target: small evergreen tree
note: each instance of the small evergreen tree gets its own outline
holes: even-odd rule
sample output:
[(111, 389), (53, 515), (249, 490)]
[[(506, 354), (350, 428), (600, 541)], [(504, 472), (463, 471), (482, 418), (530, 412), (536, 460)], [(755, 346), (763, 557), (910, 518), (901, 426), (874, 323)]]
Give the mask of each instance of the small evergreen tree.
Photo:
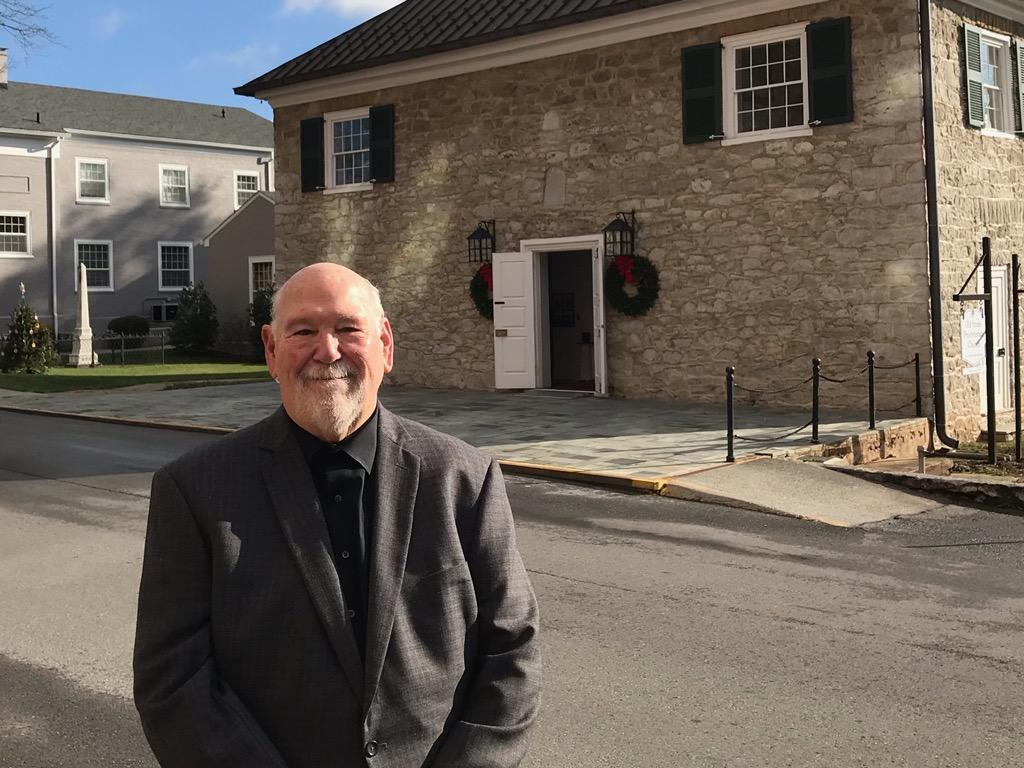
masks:
[(202, 282), (184, 288), (180, 293), (178, 310), (170, 334), (170, 342), (180, 350), (189, 354), (196, 354), (208, 351), (213, 345), (216, 339), (219, 324), (217, 318), (216, 308)]
[(249, 304), (248, 310), (249, 330), (249, 340), (254, 360), (260, 361), (264, 360), (264, 348), (262, 338), (262, 325), (270, 324), (272, 319), (272, 304), (275, 288), (271, 286), (254, 292), (253, 302)]
[(43, 373), (58, 361), (50, 329), (40, 323), (38, 317), (25, 298), (25, 285), (20, 283), (21, 298), (11, 317), (7, 337), (0, 355), (0, 369), (5, 372)]

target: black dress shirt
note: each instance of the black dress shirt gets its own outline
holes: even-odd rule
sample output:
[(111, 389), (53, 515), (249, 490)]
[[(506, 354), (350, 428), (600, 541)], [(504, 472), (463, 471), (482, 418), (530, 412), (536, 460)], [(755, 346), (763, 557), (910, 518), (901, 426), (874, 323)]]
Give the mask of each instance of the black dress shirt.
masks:
[(309, 465), (325, 518), (332, 545), (333, 557), (360, 654), (365, 662), (365, 644), (369, 595), (369, 570), (375, 508), (371, 480), (377, 445), (378, 413), (376, 409), (368, 421), (338, 444), (325, 443), (292, 422), (297, 440)]

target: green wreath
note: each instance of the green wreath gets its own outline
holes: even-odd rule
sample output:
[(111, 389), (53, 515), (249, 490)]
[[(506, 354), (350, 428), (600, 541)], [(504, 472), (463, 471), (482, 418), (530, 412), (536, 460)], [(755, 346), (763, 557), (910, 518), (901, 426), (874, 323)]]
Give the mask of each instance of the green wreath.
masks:
[(489, 320), (493, 320), (492, 283), (493, 270), (491, 264), (484, 264), (474, 275), (470, 283), (470, 295), (479, 314)]
[[(645, 315), (657, 301), (660, 288), (660, 280), (657, 268), (650, 260), (642, 256), (619, 256), (606, 268), (605, 277), (606, 298), (611, 306), (627, 316), (638, 316)], [(635, 287), (635, 292), (627, 291), (626, 285)]]

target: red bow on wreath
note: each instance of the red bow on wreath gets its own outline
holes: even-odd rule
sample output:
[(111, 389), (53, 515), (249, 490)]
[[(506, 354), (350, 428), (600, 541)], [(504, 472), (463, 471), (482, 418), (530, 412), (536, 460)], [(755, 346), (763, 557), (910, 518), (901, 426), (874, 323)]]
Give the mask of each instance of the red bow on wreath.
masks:
[(485, 264), (480, 267), (479, 272), (488, 287), (488, 290), (493, 291), (493, 268), (491, 264)]
[(621, 255), (615, 257), (615, 262), (617, 270), (627, 284), (635, 285), (636, 281), (633, 274), (634, 262), (633, 257)]

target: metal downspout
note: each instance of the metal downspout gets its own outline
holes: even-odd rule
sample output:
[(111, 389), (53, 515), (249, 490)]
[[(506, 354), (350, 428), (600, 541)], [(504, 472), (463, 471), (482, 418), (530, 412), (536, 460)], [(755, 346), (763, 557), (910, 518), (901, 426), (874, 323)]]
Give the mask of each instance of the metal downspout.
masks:
[(924, 125), (929, 267), (930, 306), (932, 341), (934, 431), (940, 442), (953, 449), (958, 448), (959, 442), (946, 433), (946, 415), (942, 321), (942, 301), (940, 271), (941, 266), (939, 232), (934, 100), (932, 75), (931, 18), (931, 0), (920, 0), (920, 16)]
[(55, 183), (55, 150), (59, 145), (62, 139), (58, 137), (51, 143), (47, 145), (48, 177), (49, 236), (51, 271), (51, 300), (54, 334), (59, 334), (59, 320), (57, 298), (57, 201)]

